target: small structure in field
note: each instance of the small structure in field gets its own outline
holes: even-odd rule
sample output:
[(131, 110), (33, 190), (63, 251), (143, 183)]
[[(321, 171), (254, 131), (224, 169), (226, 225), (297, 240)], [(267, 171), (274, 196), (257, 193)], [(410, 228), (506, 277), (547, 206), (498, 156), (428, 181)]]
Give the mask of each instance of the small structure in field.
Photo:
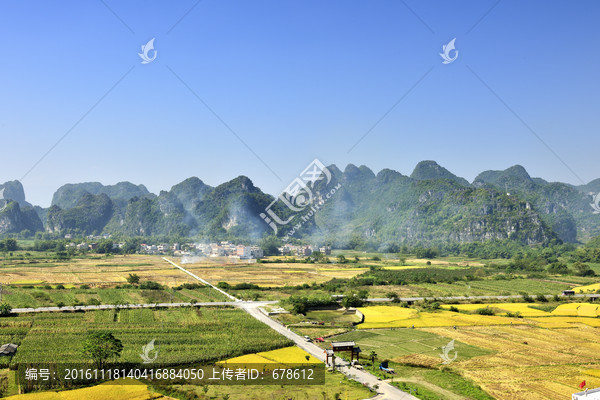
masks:
[(395, 370), (394, 369), (389, 367), (388, 362), (389, 361), (382, 361), (380, 364), (379, 369), (391, 374), (395, 374)]
[(350, 360), (352, 361), (356, 355), (356, 360), (359, 360), (359, 357), (361, 350), (360, 348), (356, 346), (355, 342), (351, 341), (347, 341), (343, 342), (331, 342), (332, 352), (341, 352), (348, 351), (351, 355)]

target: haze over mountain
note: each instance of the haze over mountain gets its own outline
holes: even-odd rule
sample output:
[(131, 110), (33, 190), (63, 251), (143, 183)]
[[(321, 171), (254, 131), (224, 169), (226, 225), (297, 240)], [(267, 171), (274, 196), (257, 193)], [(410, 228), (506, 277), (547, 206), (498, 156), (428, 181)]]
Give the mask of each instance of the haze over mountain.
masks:
[[(287, 205), (279, 199), (270, 208), (282, 220), (291, 220), (288, 224), (278, 224), (277, 235), (284, 237), (293, 230), (293, 238), (311, 241), (324, 240), (341, 245), (359, 241), (382, 243), (432, 244), (478, 242), (497, 239), (508, 239), (531, 245), (560, 240), (566, 242), (584, 241), (600, 233), (600, 215), (593, 214), (591, 191), (600, 186), (600, 179), (578, 187), (531, 177), (522, 166), (517, 165), (502, 171), (483, 171), (471, 184), (431, 160), (418, 163), (410, 177), (388, 168), (376, 173), (364, 166), (349, 165), (342, 171), (334, 165), (328, 167), (331, 174), (331, 182), (317, 181), (311, 191), (319, 210), (310, 213), (311, 208), (304, 205)], [(145, 186), (126, 182), (105, 186), (97, 182), (64, 185), (55, 192), (50, 209), (34, 208), (26, 201), (22, 185), (17, 180), (0, 185), (0, 234), (44, 231), (59, 235), (69, 233), (82, 235), (108, 233), (132, 236), (173, 235), (254, 241), (275, 231), (259, 216), (276, 199), (254, 185), (248, 177), (240, 176), (215, 187), (207, 185), (197, 177), (191, 177), (156, 195), (148, 192)]]

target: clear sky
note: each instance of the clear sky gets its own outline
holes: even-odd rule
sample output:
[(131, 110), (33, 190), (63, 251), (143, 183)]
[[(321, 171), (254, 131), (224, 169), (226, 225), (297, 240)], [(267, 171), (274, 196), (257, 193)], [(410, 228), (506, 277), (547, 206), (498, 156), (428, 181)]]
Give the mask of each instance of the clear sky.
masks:
[[(143, 184), (156, 193), (194, 175), (213, 186), (243, 174), (268, 193), (277, 194), (315, 158), (343, 169), (348, 163), (367, 165), (376, 172), (388, 167), (409, 175), (417, 162), (430, 158), (470, 181), (481, 171), (521, 164), (534, 176), (577, 184), (600, 177), (599, 96), (600, 3), (596, 1), (526, 1), (307, 0), (299, 1), (262, 0), (118, 1), (114, 0), (32, 1), (0, 1), (0, 144), (1, 153), (0, 182), (22, 178), (28, 201), (47, 207), (55, 190), (64, 183), (92, 181), (110, 184), (126, 180)], [(156, 60), (144, 65), (138, 54), (142, 45), (155, 37)], [(459, 57), (451, 64), (442, 65), (442, 46), (454, 38)], [(381, 119), (356, 147), (350, 148)], [(37, 163), (64, 136), (61, 142)]]

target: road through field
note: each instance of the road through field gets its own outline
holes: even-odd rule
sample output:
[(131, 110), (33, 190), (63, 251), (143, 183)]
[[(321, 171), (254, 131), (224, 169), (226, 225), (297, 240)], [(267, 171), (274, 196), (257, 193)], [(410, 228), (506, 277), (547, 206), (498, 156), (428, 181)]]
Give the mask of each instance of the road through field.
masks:
[(189, 271), (183, 268), (165, 257), (161, 258), (177, 268), (194, 278), (203, 283), (211, 287), (224, 295), (234, 301), (242, 301), (231, 295), (226, 292), (215, 286), (209, 282), (201, 278)]
[[(325, 358), (324, 350), (313, 343), (305, 341), (305, 339), (269, 317), (259, 308), (269, 302), (261, 302), (243, 301), (236, 299), (237, 301), (230, 303), (244, 310), (253, 317), (267, 325), (282, 335), (292, 340), (296, 345), (310, 354), (314, 357), (324, 362)], [(365, 384), (371, 387), (378, 385), (377, 391), (378, 395), (372, 399), (381, 400), (417, 400), (417, 398), (381, 380), (368, 372), (362, 371), (350, 366), (346, 361), (336, 357), (335, 364), (340, 372), (344, 373), (348, 377), (360, 383)], [(163, 259), (184, 272), (204, 283), (212, 287), (231, 298), (235, 298), (209, 283), (193, 274), (166, 258)]]
[[(50, 307), (26, 308), (16, 308), (12, 309), (12, 313), (26, 313), (49, 312), (76, 311), (106, 310), (109, 309), (124, 309), (147, 308), (164, 308), (185, 307), (196, 306), (194, 307), (208, 306), (230, 306), (237, 307), (240, 303), (232, 301), (230, 302), (202, 302), (192, 303), (188, 302), (180, 303), (152, 303), (130, 304), (112, 304), (98, 305), (76, 306)], [(277, 301), (255, 301), (257, 307), (277, 303)]]

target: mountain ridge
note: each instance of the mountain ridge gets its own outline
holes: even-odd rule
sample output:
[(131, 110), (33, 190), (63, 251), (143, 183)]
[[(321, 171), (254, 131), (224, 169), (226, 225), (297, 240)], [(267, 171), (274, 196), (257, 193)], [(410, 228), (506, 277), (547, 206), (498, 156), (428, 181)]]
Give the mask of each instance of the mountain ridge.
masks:
[[(334, 196), (323, 205), (318, 213), (301, 224), (295, 232), (296, 238), (316, 239), (326, 237), (343, 242), (355, 239), (407, 243), (464, 242), (513, 239), (529, 245), (546, 243), (559, 239), (565, 242), (584, 241), (600, 233), (600, 216), (592, 214), (590, 190), (600, 185), (600, 179), (578, 186), (531, 177), (524, 167), (515, 165), (504, 170), (484, 170), (470, 183), (430, 159), (417, 164), (409, 177), (388, 167), (375, 174), (368, 166), (348, 164), (343, 171), (333, 164), (327, 167), (332, 178), (328, 186), (320, 179), (311, 190), (315, 198), (321, 201), (333, 185), (339, 185)], [(263, 220), (267, 207), (281, 220), (299, 221), (300, 215), (293, 210), (305, 209), (299, 206), (294, 207), (262, 191), (247, 177), (242, 175), (214, 187), (193, 176), (156, 195), (149, 192), (144, 185), (136, 185), (126, 181), (106, 186), (96, 182), (63, 185), (56, 191), (50, 209), (35, 207), (38, 222), (32, 222), (18, 213), (34, 209), (26, 202), (22, 185), (17, 180), (0, 185), (3, 196), (14, 197), (3, 201), (19, 203), (20, 209), (4, 217), (6, 229), (0, 228), (0, 234), (20, 232), (19, 228), (30, 230), (43, 224), (43, 229), (54, 234), (72, 233), (87, 234), (104, 232), (128, 235), (172, 235), (255, 240), (275, 231)], [(281, 236), (289, 231), (289, 225), (281, 225), (277, 234)]]

